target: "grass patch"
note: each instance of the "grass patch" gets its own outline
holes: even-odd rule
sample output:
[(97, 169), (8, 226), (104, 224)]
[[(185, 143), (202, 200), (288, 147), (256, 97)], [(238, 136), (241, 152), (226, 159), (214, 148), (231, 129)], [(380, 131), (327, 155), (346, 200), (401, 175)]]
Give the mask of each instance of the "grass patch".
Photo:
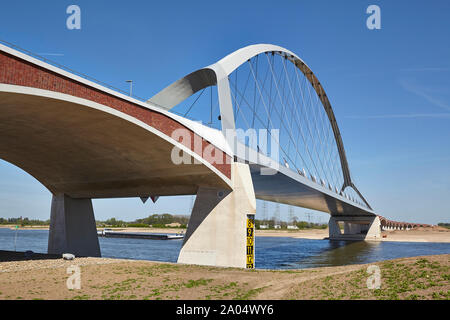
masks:
[(88, 295), (80, 295), (72, 297), (72, 300), (89, 300), (90, 298), (90, 296)]
[(205, 286), (212, 281), (214, 280), (212, 279), (206, 279), (200, 278), (202, 279), (194, 280), (190, 280), (186, 283), (183, 285), (187, 288), (190, 288), (202, 286)]
[(367, 285), (367, 281), (373, 274), (367, 273), (367, 266), (359, 270), (343, 274), (328, 276), (318, 279), (306, 281), (292, 291), (287, 297), (299, 299), (351, 299), (349, 300), (364, 299), (397, 300), (402, 299), (406, 300), (439, 299), (449, 299), (449, 282), (450, 276), (448, 263), (435, 261), (431, 259), (420, 258), (416, 260), (389, 261), (378, 263), (381, 273), (380, 275), (381, 285), (380, 289), (368, 289)]

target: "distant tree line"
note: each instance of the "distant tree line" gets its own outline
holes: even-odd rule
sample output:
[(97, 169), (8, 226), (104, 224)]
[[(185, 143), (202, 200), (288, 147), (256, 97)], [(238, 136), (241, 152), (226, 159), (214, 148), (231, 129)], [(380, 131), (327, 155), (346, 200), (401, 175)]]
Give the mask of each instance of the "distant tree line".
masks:
[(111, 218), (107, 220), (103, 221), (96, 221), (98, 227), (104, 227), (157, 227), (164, 228), (167, 224), (178, 223), (180, 224), (179, 228), (186, 228), (189, 220), (189, 216), (173, 215), (165, 213), (166, 214), (154, 214), (142, 219), (137, 219), (131, 222), (127, 222), (122, 220), (118, 220), (115, 218)]
[[(167, 224), (176, 223), (180, 224), (179, 228), (186, 228), (189, 220), (189, 216), (173, 215), (165, 213), (166, 214), (154, 214), (142, 219), (137, 219), (131, 222), (127, 221), (119, 220), (115, 218), (111, 218), (104, 221), (96, 221), (97, 227), (157, 227), (164, 228)], [(8, 225), (29, 226), (33, 225), (36, 226), (46, 226), (50, 225), (50, 220), (43, 220), (24, 218), (21, 217), (17, 218), (0, 218), (0, 225)]]
[(51, 221), (47, 220), (45, 221), (34, 219), (30, 219), (26, 217), (24, 218), (20, 217), (18, 218), (10, 218), (4, 219), (6, 218), (0, 218), (0, 225), (10, 225), (27, 226), (36, 225), (34, 226), (40, 225), (38, 226), (45, 225), (49, 225)]
[[(280, 225), (281, 229), (287, 229), (288, 225), (296, 226), (300, 229), (326, 229), (328, 225), (326, 224), (316, 223), (312, 223), (304, 221), (296, 221), (296, 220), (291, 223), (288, 223), (284, 221), (279, 222), (278, 224)], [(275, 219), (267, 220), (263, 220), (255, 219), (255, 225), (256, 229), (260, 229), (260, 225), (264, 225), (268, 226), (268, 229), (274, 229), (276, 224)]]
[(445, 228), (449, 228), (450, 230), (450, 223), (438, 223), (438, 226), (445, 227)]
[(328, 224), (318, 223), (313, 223), (302, 221), (300, 221), (295, 224), (299, 229), (326, 229), (328, 226)]

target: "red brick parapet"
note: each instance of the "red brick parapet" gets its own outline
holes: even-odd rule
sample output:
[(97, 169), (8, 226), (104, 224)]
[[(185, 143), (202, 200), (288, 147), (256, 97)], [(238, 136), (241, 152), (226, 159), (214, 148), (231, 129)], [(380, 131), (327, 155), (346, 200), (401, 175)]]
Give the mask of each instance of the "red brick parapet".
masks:
[[(197, 134), (177, 121), (159, 112), (149, 109), (127, 100), (93, 87), (52, 71), (45, 68), (2, 51), (0, 51), (0, 83), (14, 85), (29, 87), (57, 92), (92, 101), (117, 110), (135, 118), (154, 128), (168, 136), (171, 137), (174, 130), (181, 129), (187, 130), (191, 136), (191, 150), (201, 156), (206, 148), (213, 144), (198, 136)], [(227, 177), (231, 179), (231, 161), (230, 157), (218, 148), (214, 146), (214, 152), (219, 152), (219, 157), (224, 159), (220, 163), (209, 161), (215, 168)], [(197, 150), (200, 148), (194, 148), (194, 141), (198, 141), (198, 139), (202, 139), (202, 150)]]

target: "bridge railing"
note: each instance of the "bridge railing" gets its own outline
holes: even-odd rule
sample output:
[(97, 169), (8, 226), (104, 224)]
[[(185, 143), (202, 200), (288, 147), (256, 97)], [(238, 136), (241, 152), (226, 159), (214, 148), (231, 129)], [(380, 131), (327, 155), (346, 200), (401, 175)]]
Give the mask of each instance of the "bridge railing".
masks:
[(0, 39), (0, 43), (8, 47), (30, 56), (36, 59), (58, 68), (71, 73), (75, 75), (112, 90), (122, 94), (144, 102), (147, 100), (134, 94), (130, 95), (130, 92), (123, 90), (105, 82), (92, 77), (81, 72), (79, 72), (66, 66), (28, 50), (4, 40)]

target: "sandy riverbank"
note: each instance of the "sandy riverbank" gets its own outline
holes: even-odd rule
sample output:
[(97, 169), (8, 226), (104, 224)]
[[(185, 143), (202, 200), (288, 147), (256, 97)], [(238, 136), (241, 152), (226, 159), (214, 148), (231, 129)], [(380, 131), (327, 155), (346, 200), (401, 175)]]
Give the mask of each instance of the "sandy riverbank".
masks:
[(328, 229), (307, 229), (303, 230), (256, 230), (255, 236), (276, 237), (289, 237), (293, 238), (314, 239), (323, 239), (328, 237)]
[(433, 227), (431, 228), (420, 228), (412, 230), (404, 231), (406, 230), (398, 231), (383, 231), (382, 234), (387, 236), (381, 240), (385, 241), (392, 241), (415, 242), (433, 242), (450, 243), (450, 230), (445, 228), (439, 227)]
[[(445, 228), (437, 227), (430, 228), (420, 228), (412, 230), (383, 231), (381, 235), (386, 236), (380, 239), (382, 241), (411, 242), (435, 242), (450, 243), (450, 230)], [(328, 229), (309, 229), (305, 230), (256, 230), (256, 236), (281, 237), (287, 237), (309, 239), (323, 239), (328, 237)]]
[[(18, 230), (48, 230), (49, 228), (49, 226), (45, 226), (46, 225), (42, 226), (30, 226), (18, 227)], [(14, 229), (14, 230), (16, 229), (16, 225), (0, 225), (0, 228)]]
[[(97, 258), (78, 258), (73, 261), (58, 259), (0, 262), (0, 299), (143, 299), (313, 299), (450, 299), (450, 255), (431, 256), (400, 259), (375, 263), (381, 270), (381, 290), (372, 290), (367, 288), (366, 281), (370, 275), (366, 272), (368, 265), (354, 265), (296, 270), (252, 270), (185, 265), (140, 261)], [(67, 285), (67, 268), (74, 265), (79, 266), (81, 271), (81, 289), (68, 290)]]
[[(420, 228), (411, 230), (383, 231), (382, 234), (386, 236), (380, 240), (382, 241), (411, 242), (435, 242), (450, 243), (450, 229), (439, 227), (432, 227), (430, 228)], [(328, 237), (328, 229), (305, 229), (303, 230), (256, 230), (256, 236), (277, 237), (287, 237), (307, 239), (323, 239)], [(178, 228), (113, 228), (114, 231), (133, 232), (166, 233), (183, 233), (187, 230)], [(48, 230), (48, 226), (34, 226), (21, 228), (18, 230)], [(1, 226), (5, 227), (14, 229), (14, 226)], [(103, 228), (99, 228), (98, 230), (103, 230)]]

